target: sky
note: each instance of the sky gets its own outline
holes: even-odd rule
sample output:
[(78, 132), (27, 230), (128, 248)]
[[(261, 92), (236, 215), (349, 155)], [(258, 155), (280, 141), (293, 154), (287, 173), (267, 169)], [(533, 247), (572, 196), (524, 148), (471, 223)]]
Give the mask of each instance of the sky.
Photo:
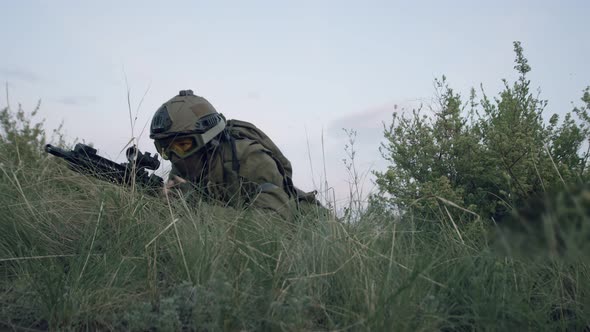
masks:
[(550, 101), (546, 112), (564, 114), (578, 102), (584, 88), (590, 84), (589, 1), (292, 1), (41, 1), (23, 0), (0, 2), (0, 81), (4, 91), (0, 95), (0, 107), (22, 105), (25, 110), (32, 110), (41, 99), (40, 117), (45, 118), (48, 130), (63, 123), (67, 139), (93, 143), (101, 155), (123, 162), (121, 150), (135, 136), (141, 150), (156, 151), (149, 137), (149, 121), (158, 107), (181, 90), (189, 89), (206, 98), (225, 116), (254, 123), (271, 137), (293, 164), (295, 184), (305, 190), (323, 189), (326, 179), (340, 205), (346, 204), (351, 178), (344, 164), (348, 140), (343, 128), (357, 130), (355, 162), (359, 174), (364, 175), (363, 197), (373, 189), (370, 172), (384, 170), (387, 165), (378, 151), (384, 124), (390, 122), (392, 113), (430, 104), (434, 95), (433, 80), (445, 74), (452, 87), (466, 97), (471, 87), (484, 87), (488, 95), (496, 95), (502, 87), (501, 79), (515, 80), (513, 41), (520, 40), (532, 69), (529, 76), (533, 87), (540, 88), (542, 98)]

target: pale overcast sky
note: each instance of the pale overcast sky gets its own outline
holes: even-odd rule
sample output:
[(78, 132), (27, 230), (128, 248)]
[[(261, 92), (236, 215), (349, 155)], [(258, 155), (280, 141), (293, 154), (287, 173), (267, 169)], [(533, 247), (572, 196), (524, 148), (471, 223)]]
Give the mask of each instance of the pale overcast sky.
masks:
[[(21, 1), (0, 2), (0, 82), (8, 84), (11, 105), (19, 103), (29, 110), (42, 99), (40, 114), (51, 129), (63, 120), (68, 137), (92, 142), (103, 155), (122, 161), (119, 152), (131, 137), (126, 91), (126, 78), (131, 92), (131, 102), (134, 114), (144, 93), (145, 97), (139, 109), (135, 133), (136, 137), (159, 106), (182, 89), (191, 89), (210, 100), (217, 109), (228, 117), (253, 122), (270, 135), (294, 164), (296, 184), (308, 190), (321, 183), (322, 165), (321, 136), (323, 130), (329, 184), (336, 188), (339, 198), (345, 198), (347, 190), (347, 175), (343, 164), (345, 139), (341, 127), (358, 130), (358, 166), (361, 171), (386, 167), (378, 152), (383, 122), (389, 120), (395, 104), (407, 108), (433, 97), (433, 79), (445, 74), (452, 86), (466, 96), (470, 87), (483, 84), (492, 96), (500, 90), (502, 78), (514, 79), (512, 42), (520, 39), (533, 70), (530, 76), (533, 86), (542, 88), (542, 97), (549, 100), (548, 113), (569, 111), (590, 83), (589, 1), (210, 1), (165, 2), (161, 1)], [(141, 150), (155, 151), (145, 132), (139, 141)], [(0, 106), (6, 106), (6, 96), (1, 93)], [(312, 162), (314, 178), (312, 182), (309, 154)]]

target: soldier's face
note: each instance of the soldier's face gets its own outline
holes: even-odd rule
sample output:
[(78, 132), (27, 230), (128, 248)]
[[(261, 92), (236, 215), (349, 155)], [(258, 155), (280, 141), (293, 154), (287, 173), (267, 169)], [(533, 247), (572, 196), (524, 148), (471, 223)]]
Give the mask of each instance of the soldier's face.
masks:
[(171, 157), (171, 161), (176, 168), (179, 172), (182, 177), (190, 181), (195, 182), (199, 179), (202, 178), (206, 171), (206, 160), (207, 154), (203, 151), (194, 154), (186, 158), (181, 159), (173, 155)]

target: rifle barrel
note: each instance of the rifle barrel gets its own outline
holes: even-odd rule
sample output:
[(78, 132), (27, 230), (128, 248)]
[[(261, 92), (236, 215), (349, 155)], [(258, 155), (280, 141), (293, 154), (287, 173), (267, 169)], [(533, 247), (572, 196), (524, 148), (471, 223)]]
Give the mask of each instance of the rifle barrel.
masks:
[(46, 144), (45, 146), (45, 150), (46, 152), (58, 157), (63, 158), (64, 158), (68, 157), (69, 153), (69, 152), (65, 150), (58, 147), (54, 146), (50, 144)]

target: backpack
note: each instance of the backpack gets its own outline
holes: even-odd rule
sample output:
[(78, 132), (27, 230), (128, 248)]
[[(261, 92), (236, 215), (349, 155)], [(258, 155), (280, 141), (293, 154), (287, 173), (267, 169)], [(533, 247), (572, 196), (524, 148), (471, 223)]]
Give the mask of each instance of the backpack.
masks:
[(293, 174), (291, 163), (284, 155), (272, 140), (261, 130), (254, 125), (248, 122), (233, 119), (228, 121), (227, 126), (229, 130), (231, 137), (235, 139), (239, 139), (246, 138), (255, 141), (271, 152), (273, 157), (280, 163), (285, 173), (285, 176), (291, 179)]
[[(257, 142), (272, 153), (272, 157), (281, 165), (278, 165), (285, 177), (285, 183), (287, 187), (296, 198), (300, 202), (304, 201), (309, 203), (321, 205), (315, 196), (316, 196), (317, 192), (305, 192), (293, 185), (292, 176), (293, 172), (291, 163), (284, 155), (272, 140), (261, 130), (251, 123), (239, 120), (232, 119), (227, 121), (227, 127), (229, 130), (230, 137), (233, 139), (241, 139), (246, 138)], [(239, 164), (234, 164), (234, 171), (239, 170)], [(235, 150), (233, 159), (237, 161)]]

